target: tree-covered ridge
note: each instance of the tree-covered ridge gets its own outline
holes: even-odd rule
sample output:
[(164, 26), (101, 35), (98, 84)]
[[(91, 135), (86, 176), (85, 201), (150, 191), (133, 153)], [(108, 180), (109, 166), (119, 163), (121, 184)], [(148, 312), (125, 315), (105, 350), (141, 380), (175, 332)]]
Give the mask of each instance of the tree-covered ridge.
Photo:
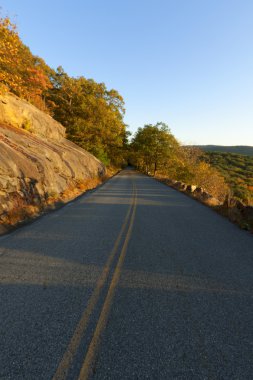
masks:
[(71, 77), (60, 67), (56, 70), (51, 68), (39, 57), (33, 55), (28, 47), (24, 45), (19, 36), (15, 25), (7, 18), (1, 18), (0, 23), (0, 92), (9, 91), (27, 100), (42, 110), (49, 113), (54, 118), (66, 127), (67, 137), (74, 142), (92, 153), (106, 164), (121, 165), (124, 161), (125, 148), (127, 137), (126, 126), (123, 121), (124, 111), (124, 100), (116, 90), (108, 90), (104, 83), (98, 83), (91, 79), (87, 79), (82, 76), (77, 78)]
[(229, 186), (232, 192), (232, 195), (242, 200), (247, 204), (253, 204), (253, 157), (251, 156), (241, 155), (233, 153), (209, 152), (205, 154), (207, 161), (213, 166), (222, 174)]
[(196, 147), (204, 151), (209, 152), (217, 152), (234, 153), (244, 155), (253, 156), (253, 146), (240, 146), (242, 145), (235, 146), (231, 146), (211, 145), (196, 145)]

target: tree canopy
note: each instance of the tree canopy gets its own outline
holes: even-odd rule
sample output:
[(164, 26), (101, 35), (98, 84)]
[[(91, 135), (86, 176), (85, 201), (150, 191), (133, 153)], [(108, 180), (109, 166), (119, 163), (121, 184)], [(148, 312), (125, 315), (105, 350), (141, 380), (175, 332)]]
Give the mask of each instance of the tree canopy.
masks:
[(77, 78), (71, 77), (60, 67), (56, 70), (51, 68), (39, 57), (33, 55), (30, 50), (20, 39), (15, 25), (7, 18), (0, 18), (0, 92), (9, 91), (29, 101), (42, 110), (49, 113), (58, 121), (66, 127), (67, 137), (74, 142), (92, 153), (106, 164), (122, 165), (125, 159), (125, 151), (127, 132), (123, 119), (124, 115), (124, 101), (121, 95), (114, 89), (108, 90), (104, 83), (98, 83), (92, 79), (88, 79), (82, 76)]
[(169, 160), (173, 158), (179, 148), (179, 144), (175, 138), (172, 134), (169, 128), (165, 123), (160, 122), (155, 125), (150, 124), (146, 125), (142, 128), (139, 128), (134, 137), (131, 146), (134, 157), (134, 161), (136, 165), (147, 173), (151, 172), (155, 175), (157, 171), (163, 166), (168, 163)]
[(53, 86), (48, 92), (48, 96), (47, 100), (51, 102), (53, 117), (60, 122), (66, 127), (68, 137), (74, 142), (101, 158), (115, 160), (119, 158), (114, 155), (118, 149), (123, 147), (124, 140), (126, 132), (126, 127), (123, 121), (124, 111), (124, 103), (123, 99), (116, 90), (107, 90), (105, 84), (101, 83), (97, 83), (91, 79), (87, 79), (82, 76), (77, 78), (69, 77), (60, 66), (52, 77)]
[(154, 125), (150, 124), (138, 129), (132, 141), (130, 150), (131, 154), (131, 161), (138, 169), (143, 171), (148, 174), (156, 175), (201, 186), (216, 197), (223, 201), (228, 189), (223, 178), (217, 170), (209, 165), (203, 158), (203, 152), (199, 149), (191, 147), (183, 147), (175, 138), (166, 124), (160, 122)]
[(10, 18), (2, 18), (0, 21), (0, 77), (1, 91), (8, 90), (17, 95), (30, 101), (43, 110), (46, 108), (42, 98), (44, 92), (52, 86), (49, 77), (50, 69), (41, 58), (33, 55), (28, 47), (24, 45), (19, 37), (15, 25), (11, 23)]

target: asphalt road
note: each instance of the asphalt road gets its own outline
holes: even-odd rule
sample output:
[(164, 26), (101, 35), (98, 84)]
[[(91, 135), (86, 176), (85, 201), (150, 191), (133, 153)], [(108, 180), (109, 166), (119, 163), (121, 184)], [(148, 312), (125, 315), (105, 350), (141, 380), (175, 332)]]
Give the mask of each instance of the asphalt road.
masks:
[(253, 380), (253, 237), (203, 205), (172, 189), (150, 178), (126, 169), (99, 188), (64, 207), (0, 239), (0, 380), (116, 379), (230, 379)]

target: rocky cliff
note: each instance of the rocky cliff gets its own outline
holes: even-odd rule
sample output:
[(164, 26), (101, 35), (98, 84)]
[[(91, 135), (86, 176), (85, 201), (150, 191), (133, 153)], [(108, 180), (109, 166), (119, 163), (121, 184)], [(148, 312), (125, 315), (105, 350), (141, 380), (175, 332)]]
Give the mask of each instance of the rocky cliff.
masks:
[(93, 156), (71, 142), (65, 139), (65, 128), (49, 116), (30, 104), (10, 94), (0, 95), (0, 224), (6, 226), (14, 224), (32, 214), (40, 212), (50, 204), (70, 198), (87, 188), (94, 186), (105, 173), (104, 166)]

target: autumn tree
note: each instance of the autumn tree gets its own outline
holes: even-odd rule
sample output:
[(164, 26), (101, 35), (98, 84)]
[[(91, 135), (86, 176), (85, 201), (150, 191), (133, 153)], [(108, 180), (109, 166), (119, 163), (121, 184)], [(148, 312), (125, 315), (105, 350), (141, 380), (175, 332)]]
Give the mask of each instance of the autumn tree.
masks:
[(0, 92), (7, 90), (30, 101), (41, 108), (46, 107), (42, 100), (42, 96), (44, 91), (51, 87), (51, 84), (48, 75), (50, 69), (41, 58), (34, 56), (28, 47), (24, 45), (19, 37), (15, 25), (11, 22), (9, 18), (0, 18), (0, 85), (1, 83)]
[(50, 112), (52, 116), (66, 127), (67, 137), (74, 142), (92, 153), (100, 159), (107, 165), (112, 164), (119, 166), (125, 161), (125, 156), (127, 136), (126, 126), (123, 121), (124, 111), (124, 102), (122, 96), (114, 89), (108, 90), (104, 83), (98, 83), (91, 79), (87, 79), (82, 76), (77, 78), (69, 77), (60, 66), (56, 71), (52, 69), (39, 57), (33, 55), (30, 50), (20, 39), (15, 25), (7, 18), (1, 18), (0, 23), (0, 92), (8, 91), (27, 100), (46, 112)]
[(131, 154), (130, 158), (132, 163), (139, 169), (146, 173), (150, 173), (190, 184), (193, 184), (202, 187), (208, 192), (220, 200), (223, 201), (228, 191), (228, 187), (225, 182), (224, 177), (213, 167), (206, 162), (203, 158), (203, 152), (197, 148), (191, 147), (182, 147), (171, 133), (167, 125), (163, 123), (158, 123), (155, 125), (150, 124), (143, 127), (145, 128), (139, 128), (134, 137), (131, 144)]
[(228, 192), (228, 187), (223, 176), (212, 166), (206, 161), (204, 154), (199, 148), (189, 146), (189, 147), (181, 146), (177, 153), (176, 157), (169, 163), (165, 166), (163, 171), (168, 177), (204, 188), (208, 192), (221, 201), (225, 201), (224, 200)]

